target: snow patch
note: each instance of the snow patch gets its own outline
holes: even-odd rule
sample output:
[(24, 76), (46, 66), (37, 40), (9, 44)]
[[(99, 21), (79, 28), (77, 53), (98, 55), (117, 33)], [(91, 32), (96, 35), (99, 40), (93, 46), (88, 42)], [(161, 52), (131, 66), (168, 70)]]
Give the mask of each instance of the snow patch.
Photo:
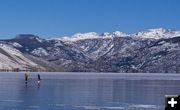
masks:
[(19, 48), (23, 47), (23, 46), (16, 42), (12, 42), (14, 43), (9, 43), (15, 47)]
[(40, 57), (43, 56), (45, 56), (50, 55), (48, 53), (44, 48), (40, 47), (36, 49), (34, 49), (31, 53), (34, 55), (36, 55)]
[(41, 38), (37, 37), (34, 38), (39, 42), (42, 43), (43, 41)]

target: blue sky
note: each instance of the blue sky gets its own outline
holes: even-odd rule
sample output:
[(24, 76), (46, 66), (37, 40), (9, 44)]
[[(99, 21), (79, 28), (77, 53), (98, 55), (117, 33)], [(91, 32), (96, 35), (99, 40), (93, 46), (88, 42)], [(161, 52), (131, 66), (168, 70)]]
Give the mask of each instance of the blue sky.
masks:
[(161, 28), (159, 27), (167, 28), (171, 28), (175, 29), (180, 30), (180, 0), (0, 0), (0, 39), (9, 38), (13, 38), (17, 34), (33, 34), (38, 35), (44, 38), (57, 37), (66, 35), (70, 35), (74, 34), (78, 32), (90, 32), (94, 31), (99, 33), (104, 32), (120, 31), (128, 33), (131, 33), (151, 28)]

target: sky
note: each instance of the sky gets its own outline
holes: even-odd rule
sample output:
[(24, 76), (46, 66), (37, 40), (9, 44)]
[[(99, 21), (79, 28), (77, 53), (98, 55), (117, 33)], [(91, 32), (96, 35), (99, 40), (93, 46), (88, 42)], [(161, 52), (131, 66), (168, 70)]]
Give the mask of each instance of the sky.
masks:
[(157, 28), (163, 28), (180, 30), (180, 0), (0, 0), (0, 39), (14, 38), (18, 34), (34, 34), (39, 36), (43, 38), (48, 38), (55, 37), (68, 36), (72, 35), (76, 33), (95, 32), (101, 33), (106, 32), (120, 31), (128, 33), (133, 33), (144, 30), (148, 29)]

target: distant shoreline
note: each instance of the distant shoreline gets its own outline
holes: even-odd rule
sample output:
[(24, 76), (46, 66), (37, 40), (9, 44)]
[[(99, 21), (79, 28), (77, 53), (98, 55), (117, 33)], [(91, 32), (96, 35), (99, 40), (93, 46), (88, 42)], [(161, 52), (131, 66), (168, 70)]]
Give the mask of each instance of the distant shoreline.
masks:
[(0, 75), (2, 73), (42, 73), (53, 74), (51, 73), (56, 74), (54, 73), (59, 74), (83, 74), (81, 73), (86, 74), (130, 74), (128, 75), (135, 74), (140, 74), (138, 75), (143, 74), (143, 75), (145, 74), (158, 75), (156, 74), (160, 75), (161, 74), (163, 75), (176, 74), (174, 75), (179, 74), (180, 76), (180, 73), (124, 73), (112, 72), (41, 72), (37, 71), (37, 72), (32, 71), (34, 72), (26, 71), (14, 72), (8, 71), (10, 72), (4, 72), (0, 71)]
[[(173, 74), (154, 73), (86, 73), (68, 72), (29, 72), (30, 77), (33, 78), (37, 78), (37, 74), (40, 74), (43, 80), (44, 79), (78, 79), (82, 80), (89, 79), (114, 79), (131, 80), (180, 80), (180, 74), (176, 74), (172, 73)], [(23, 78), (24, 74), (24, 73), (28, 73), (26, 72), (0, 72), (0, 78), (4, 77)]]

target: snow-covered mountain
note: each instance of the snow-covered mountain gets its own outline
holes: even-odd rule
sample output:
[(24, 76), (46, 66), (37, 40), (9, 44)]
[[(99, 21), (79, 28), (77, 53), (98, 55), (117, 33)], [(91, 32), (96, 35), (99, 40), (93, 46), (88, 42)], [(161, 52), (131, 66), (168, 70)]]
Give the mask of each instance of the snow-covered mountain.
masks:
[[(30, 62), (31, 60), (32, 64), (30, 65), (36, 64), (41, 67), (46, 69), (48, 71), (77, 71), (100, 72), (148, 72), (155, 73), (153, 72), (170, 73), (180, 73), (180, 31), (177, 31), (169, 29), (164, 29), (160, 28), (158, 29), (151, 29), (133, 34), (127, 34), (118, 31), (110, 33), (105, 32), (101, 34), (93, 32), (87, 33), (79, 33), (74, 35), (70, 37), (63, 37), (47, 39), (43, 39), (37, 36), (31, 35), (23, 35), (23, 34), (16, 36), (16, 38), (8, 40), (2, 40), (3, 44), (16, 50)], [(4, 65), (1, 62), (0, 65)], [(23, 66), (23, 63), (19, 64)], [(23, 68), (22, 66), (17, 68)], [(0, 51), (1, 55), (3, 53)]]
[[(2, 41), (0, 44), (0, 70), (6, 71), (11, 70), (17, 71), (20, 70), (33, 70), (34, 67), (34, 69), (39, 68), (43, 69), (43, 68), (39, 66), (34, 62), (33, 62), (27, 58), (23, 56), (23, 54), (18, 50), (14, 48), (10, 45), (4, 44)], [(17, 47), (21, 47), (20, 44), (16, 43), (12, 43), (13, 46)]]
[(122, 32), (116, 31), (112, 33), (110, 33), (106, 32), (101, 34), (95, 32), (83, 33), (78, 33), (72, 36), (71, 37), (67, 36), (56, 38), (52, 38), (49, 40), (58, 40), (67, 41), (71, 41), (71, 42), (80, 40), (91, 39), (97, 39), (102, 38), (100, 39), (109, 38), (113, 38), (114, 36), (119, 37), (125, 37), (129, 36), (129, 35)]
[(175, 37), (180, 36), (180, 31), (176, 31), (171, 29), (166, 29), (161, 28), (157, 29), (151, 29), (144, 31), (136, 33), (134, 36), (141, 38), (149, 38), (156, 39), (160, 39), (165, 38), (163, 39), (171, 38)]
[(174, 29), (168, 29), (158, 28), (156, 29), (150, 29), (143, 31), (137, 32), (139, 33), (128, 34), (118, 31), (117, 31), (110, 33), (106, 32), (101, 34), (95, 32), (83, 33), (78, 33), (72, 36), (68, 36), (56, 38), (51, 38), (51, 40), (55, 40), (70, 41), (75, 41), (89, 39), (105, 38), (122, 37), (127, 37), (148, 39), (164, 39), (171, 38), (175, 37), (180, 36), (180, 31), (172, 30)]

